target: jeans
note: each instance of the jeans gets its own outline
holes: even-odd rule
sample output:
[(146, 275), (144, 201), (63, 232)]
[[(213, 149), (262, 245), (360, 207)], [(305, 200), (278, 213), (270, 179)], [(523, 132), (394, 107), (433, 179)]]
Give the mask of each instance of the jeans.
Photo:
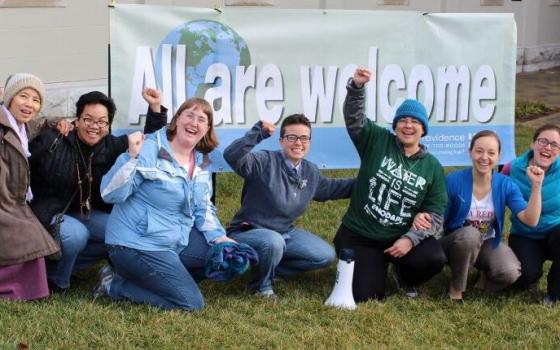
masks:
[(77, 270), (91, 266), (107, 257), (107, 251), (104, 243), (106, 226), (109, 215), (108, 213), (94, 209), (90, 213), (89, 219), (82, 218), (80, 212), (69, 212), (64, 216), (64, 220), (61, 225), (62, 257), (60, 261), (56, 262), (48, 262), (47, 267), (47, 273), (49, 281), (62, 289), (69, 287), (72, 274)]
[(560, 231), (553, 231), (546, 239), (532, 239), (518, 235), (510, 235), (509, 240), (509, 245), (514, 251), (521, 263), (521, 276), (517, 282), (523, 287), (527, 288), (538, 282), (543, 273), (543, 265), (546, 260), (551, 260), (552, 262), (547, 278), (547, 293), (550, 299), (554, 301), (560, 301)]
[(179, 253), (170, 250), (166, 251), (147, 251), (114, 245), (108, 245), (109, 255), (114, 267), (115, 274), (108, 290), (109, 297), (118, 300), (130, 300), (137, 303), (152, 305), (164, 309), (181, 309), (187, 311), (198, 311), (204, 307), (203, 297), (196, 282), (203, 279), (207, 253), (210, 247), (202, 234), (194, 228), (189, 235), (189, 245)]
[(427, 281), (442, 270), (446, 262), (445, 254), (439, 242), (433, 237), (427, 237), (402, 257), (396, 259), (383, 251), (388, 248), (397, 240), (387, 242), (374, 240), (353, 232), (345, 226), (341, 225), (334, 239), (335, 248), (338, 254), (342, 248), (350, 248), (354, 250), (353, 296), (356, 302), (364, 302), (371, 299), (383, 299), (385, 295), (385, 283), (389, 263), (393, 263), (399, 270), (400, 278), (410, 286), (416, 286)]
[(286, 277), (312, 270), (329, 266), (336, 258), (334, 250), (327, 242), (312, 233), (297, 228), (289, 232), (289, 237), (284, 238), (280, 233), (269, 229), (260, 228), (244, 231), (233, 231), (228, 235), (238, 242), (247, 244), (257, 251), (259, 258), (259, 264), (252, 269), (252, 278), (250, 284), (250, 288), (258, 292), (272, 291), (272, 280), (275, 276)]

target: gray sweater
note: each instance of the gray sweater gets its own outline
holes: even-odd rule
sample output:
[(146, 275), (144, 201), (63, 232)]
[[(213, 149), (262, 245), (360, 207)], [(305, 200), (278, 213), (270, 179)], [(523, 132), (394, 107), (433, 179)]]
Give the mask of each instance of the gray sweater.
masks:
[(297, 175), (292, 174), (281, 151), (264, 151), (250, 152), (256, 145), (269, 136), (267, 132), (262, 129), (262, 122), (257, 122), (244, 136), (236, 140), (224, 150), (224, 158), (237, 174), (244, 178), (244, 182), (241, 199), (241, 207), (232, 220), (228, 228), (228, 232), (240, 230), (242, 222), (249, 223), (248, 228), (265, 228), (284, 234), (294, 229), (294, 221), (303, 214), (311, 200), (324, 201), (334, 199), (349, 198), (355, 179), (332, 179), (324, 177), (316, 165), (309, 161), (303, 159)]

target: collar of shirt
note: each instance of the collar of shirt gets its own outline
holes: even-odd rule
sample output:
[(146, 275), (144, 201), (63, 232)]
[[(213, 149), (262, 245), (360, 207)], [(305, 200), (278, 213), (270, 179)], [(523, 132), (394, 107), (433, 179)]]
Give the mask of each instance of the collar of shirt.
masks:
[(28, 138), (25, 126), (25, 124), (19, 125), (17, 123), (16, 119), (6, 107), (3, 103), (2, 105), (2, 109), (3, 108), (8, 120), (14, 131), (15, 131), (19, 138), (25, 153), (28, 158), (30, 154), (28, 147)]
[(285, 152), (281, 152), (283, 158), (286, 165), (288, 169), (295, 169), (296, 173), (298, 174), (300, 173), (301, 165), (301, 161), (296, 165), (283, 153)]

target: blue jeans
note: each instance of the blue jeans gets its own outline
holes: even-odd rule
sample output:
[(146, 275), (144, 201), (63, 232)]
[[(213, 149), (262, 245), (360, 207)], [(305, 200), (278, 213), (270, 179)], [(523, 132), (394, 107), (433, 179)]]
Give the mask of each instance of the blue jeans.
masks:
[(204, 306), (203, 297), (197, 285), (197, 281), (203, 279), (207, 253), (210, 247), (201, 233), (194, 228), (189, 235), (189, 245), (178, 254), (172, 251), (145, 251), (122, 246), (108, 245), (109, 255), (114, 267), (115, 274), (108, 291), (110, 297), (117, 300), (130, 300), (137, 303), (147, 304), (164, 309), (180, 309), (188, 311), (194, 311), (201, 310)]
[(61, 225), (61, 237), (63, 254), (61, 260), (57, 262), (49, 262), (47, 265), (47, 274), (50, 281), (60, 288), (68, 288), (70, 285), (70, 278), (75, 271), (92, 265), (107, 257), (107, 251), (104, 243), (106, 226), (109, 215), (108, 213), (93, 209), (90, 213), (89, 219), (81, 218), (80, 212), (69, 212), (64, 216), (64, 220)]
[(280, 233), (267, 229), (260, 228), (243, 231), (235, 231), (228, 234), (233, 240), (250, 245), (257, 251), (259, 258), (259, 265), (253, 268), (250, 287), (257, 292), (272, 291), (272, 280), (275, 276), (286, 277), (312, 270), (327, 267), (336, 259), (335, 250), (325, 241), (317, 236), (307, 231), (297, 228), (289, 233), (289, 237), (285, 239)]

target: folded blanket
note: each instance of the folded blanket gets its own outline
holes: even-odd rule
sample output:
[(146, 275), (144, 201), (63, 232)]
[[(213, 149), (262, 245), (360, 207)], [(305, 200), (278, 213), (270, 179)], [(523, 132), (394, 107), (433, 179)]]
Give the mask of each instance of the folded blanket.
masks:
[(205, 272), (207, 278), (212, 280), (221, 281), (228, 281), (237, 276), (241, 275), (247, 271), (250, 265), (254, 266), (254, 265), (258, 264), (258, 254), (252, 247), (243, 243), (227, 242), (223, 242), (212, 246), (208, 253), (208, 257)]

